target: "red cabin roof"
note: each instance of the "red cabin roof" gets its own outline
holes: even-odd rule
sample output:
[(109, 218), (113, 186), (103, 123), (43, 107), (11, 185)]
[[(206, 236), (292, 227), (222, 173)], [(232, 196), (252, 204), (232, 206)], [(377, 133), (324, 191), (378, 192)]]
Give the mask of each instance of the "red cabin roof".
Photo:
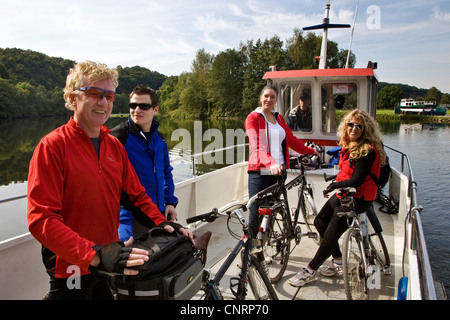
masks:
[(296, 70), (276, 71), (266, 72), (263, 78), (264, 79), (292, 78), (311, 77), (324, 77), (347, 76), (375, 76), (374, 69), (370, 68), (351, 68), (347, 69), (341, 68), (343, 69), (318, 69)]

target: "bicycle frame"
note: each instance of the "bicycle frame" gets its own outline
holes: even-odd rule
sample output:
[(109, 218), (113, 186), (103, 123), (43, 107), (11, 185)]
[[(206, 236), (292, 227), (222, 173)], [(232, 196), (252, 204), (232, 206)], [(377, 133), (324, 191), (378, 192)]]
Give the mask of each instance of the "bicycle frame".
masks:
[[(364, 212), (360, 214), (354, 214), (357, 215), (353, 217), (352, 222), (349, 227), (351, 228), (358, 229), (360, 237), (359, 241), (359, 245), (362, 253), (363, 253), (362, 258), (363, 258), (364, 272), (367, 276), (367, 266), (368, 268), (367, 258), (368, 252), (370, 255), (370, 250), (368, 234), (367, 227), (367, 217), (366, 212)], [(365, 229), (360, 226), (364, 224), (366, 225)]]
[[(213, 279), (209, 279), (210, 272), (205, 270), (203, 282), (204, 282), (205, 299), (213, 299), (222, 300), (223, 298), (219, 286), (221, 280), (235, 259), (238, 255), (242, 248), (244, 248), (243, 262), (239, 278), (230, 278), (230, 288), (236, 299), (244, 299), (247, 295), (247, 285), (249, 283), (256, 298), (261, 298), (266, 296), (266, 295), (261, 296), (257, 289), (256, 275), (260, 276), (266, 290), (267, 296), (274, 299), (278, 299), (269, 279), (265, 273), (257, 258), (253, 256), (255, 253), (251, 252), (252, 246), (252, 234), (249, 228), (243, 213), (248, 210), (252, 203), (258, 200), (261, 195), (258, 194), (249, 199), (246, 205), (241, 205), (241, 207), (230, 212), (220, 213), (215, 209), (211, 212), (187, 219), (187, 222), (190, 223), (201, 220), (203, 221), (212, 222), (220, 215), (236, 216), (242, 226), (244, 233), (232, 251), (228, 256), (223, 264), (215, 275)], [(234, 290), (235, 286), (238, 289)]]
[(248, 275), (250, 263), (250, 259), (251, 241), (249, 241), (247, 224), (240, 208), (235, 212), (238, 216), (238, 218), (243, 225), (246, 234), (241, 238), (218, 271), (213, 278), (208, 281), (206, 291), (206, 299), (222, 300), (223, 298), (220, 291), (218, 287), (222, 278), (237, 256), (242, 248), (245, 246), (244, 257), (243, 263), (240, 275), (240, 281), (238, 281), (238, 289), (236, 299), (244, 299), (246, 295), (247, 291), (246, 285), (248, 280)]
[[(302, 165), (301, 174), (296, 177), (286, 184), (282, 181), (277, 181), (282, 191), (283, 199), (280, 199), (281, 204), (285, 206), (285, 210), (287, 217), (288, 224), (287, 228), (287, 240), (290, 241), (298, 237), (307, 236), (311, 235), (308, 233), (297, 235), (295, 233), (296, 228), (298, 224), (303, 224), (299, 220), (301, 205), (302, 201), (308, 201), (305, 197), (305, 190), (307, 187), (307, 182), (305, 178), (305, 171)], [(299, 184), (301, 185), (299, 188), (297, 204), (294, 214), (294, 217), (292, 217), (289, 205), (287, 191), (293, 188), (298, 186)]]

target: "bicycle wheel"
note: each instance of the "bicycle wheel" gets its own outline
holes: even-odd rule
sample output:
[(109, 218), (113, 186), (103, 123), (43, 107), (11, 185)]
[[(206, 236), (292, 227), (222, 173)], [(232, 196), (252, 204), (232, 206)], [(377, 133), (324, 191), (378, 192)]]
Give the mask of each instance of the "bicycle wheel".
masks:
[(315, 229), (314, 224), (314, 220), (318, 214), (316, 206), (311, 194), (308, 189), (304, 189), (302, 198), (300, 203), (300, 207), (303, 218), (307, 228), (308, 232), (316, 234), (313, 238), (314, 242), (319, 245), (320, 243), (320, 236)]
[(261, 264), (257, 257), (251, 254), (251, 262), (248, 274), (249, 285), (252, 292), (255, 300), (278, 300), (278, 297), (264, 268)]
[(364, 252), (362, 251), (360, 234), (358, 228), (350, 228), (344, 233), (343, 244), (343, 276), (346, 295), (348, 300), (368, 300), (368, 293), (364, 257)]
[(371, 261), (371, 263), (374, 263), (380, 266), (383, 271), (389, 270), (390, 264), (390, 260), (388, 251), (383, 237), (381, 233), (376, 233), (374, 232), (369, 234), (369, 243), (374, 261)]
[(263, 248), (263, 258), (267, 264), (269, 277), (272, 283), (277, 283), (283, 275), (286, 269), (290, 253), (290, 242), (288, 238), (287, 230), (289, 230), (287, 215), (284, 206), (280, 204), (277, 210), (273, 211), (267, 227), (265, 244)]

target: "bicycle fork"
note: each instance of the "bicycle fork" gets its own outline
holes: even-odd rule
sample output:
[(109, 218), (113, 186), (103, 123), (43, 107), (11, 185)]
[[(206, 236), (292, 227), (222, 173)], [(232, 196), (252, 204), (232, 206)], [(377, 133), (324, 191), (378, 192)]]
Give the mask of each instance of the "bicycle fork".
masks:
[(250, 267), (250, 263), (251, 245), (247, 236), (245, 234), (241, 239), (236, 247), (233, 252), (233, 257), (236, 257), (239, 253), (243, 246), (244, 250), (242, 262), (242, 269), (239, 277), (234, 277), (230, 278), (230, 289), (235, 298), (239, 300), (243, 300), (247, 295), (248, 279), (248, 275)]

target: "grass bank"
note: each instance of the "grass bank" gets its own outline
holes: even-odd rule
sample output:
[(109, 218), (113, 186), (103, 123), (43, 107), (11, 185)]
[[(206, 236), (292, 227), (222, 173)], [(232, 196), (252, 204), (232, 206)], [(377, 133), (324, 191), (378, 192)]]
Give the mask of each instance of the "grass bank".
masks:
[(391, 109), (377, 109), (377, 119), (388, 120), (404, 121), (411, 122), (421, 122), (426, 123), (443, 122), (450, 123), (450, 115), (442, 116), (438, 116), (416, 115), (412, 114), (408, 115), (403, 115), (395, 114), (395, 110)]

